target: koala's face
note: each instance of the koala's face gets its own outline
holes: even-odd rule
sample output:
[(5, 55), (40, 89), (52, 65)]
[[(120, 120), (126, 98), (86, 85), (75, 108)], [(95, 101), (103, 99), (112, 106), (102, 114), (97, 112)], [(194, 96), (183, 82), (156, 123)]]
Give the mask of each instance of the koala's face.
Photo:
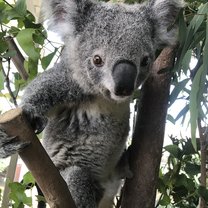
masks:
[[(135, 14), (134, 9), (130, 6), (120, 6), (116, 5), (112, 8), (105, 4), (95, 6), (88, 17), (88, 22), (85, 26), (82, 32), (78, 33), (77, 54), (79, 58), (79, 67), (88, 80), (89, 79), (93, 87), (97, 89), (104, 97), (118, 101), (126, 100), (133, 92), (146, 78), (149, 73), (150, 67), (154, 59), (154, 42), (152, 38), (153, 29), (145, 16), (146, 10), (141, 7), (141, 13)], [(81, 74), (79, 70), (76, 69), (75, 73)]]
[[(154, 60), (154, 54), (159, 45), (170, 45), (175, 43), (177, 29), (173, 25), (175, 18), (183, 4), (182, 0), (150, 0), (147, 3), (131, 5), (94, 2), (90, 0), (68, 0), (64, 1), (52, 0), (45, 0), (49, 1), (52, 8), (53, 21), (57, 24), (53, 27), (62, 34), (65, 44), (65, 51), (62, 58), (69, 67), (73, 77), (88, 93), (101, 94), (108, 99), (119, 101), (126, 100), (133, 92), (147, 77), (152, 64)], [(172, 26), (172, 29), (168, 31), (169, 26)]]

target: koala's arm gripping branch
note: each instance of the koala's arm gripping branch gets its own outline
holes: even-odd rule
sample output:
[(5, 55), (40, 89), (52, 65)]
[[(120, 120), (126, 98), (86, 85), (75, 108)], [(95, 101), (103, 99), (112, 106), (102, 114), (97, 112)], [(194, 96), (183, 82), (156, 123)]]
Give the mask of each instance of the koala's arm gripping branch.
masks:
[(0, 126), (5, 129), (5, 130), (9, 136), (17, 136), (21, 140), (26, 141), (32, 143), (20, 152), (18, 153), (26, 165), (33, 175), (41, 189), (47, 201), (51, 208), (75, 208), (75, 206), (69, 191), (67, 185), (56, 168), (46, 152), (39, 141), (33, 130), (28, 123), (22, 112), (22, 108), (16, 108), (18, 109), (11, 110), (0, 116)]

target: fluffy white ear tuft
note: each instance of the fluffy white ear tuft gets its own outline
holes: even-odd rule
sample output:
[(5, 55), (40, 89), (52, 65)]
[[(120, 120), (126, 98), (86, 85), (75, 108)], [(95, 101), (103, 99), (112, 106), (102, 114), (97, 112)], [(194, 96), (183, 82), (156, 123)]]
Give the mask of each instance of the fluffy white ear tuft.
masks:
[(67, 35), (69, 35), (73, 33), (74, 29), (74, 27), (71, 21), (71, 17), (76, 14), (75, 13), (76, 9), (77, 11), (77, 7), (74, 1), (70, 0), (45, 0), (43, 1), (42, 2), (42, 9), (41, 11), (42, 19), (47, 20), (48, 20), (47, 25), (48, 25), (48, 29), (55, 32), (63, 38)]
[(42, 4), (42, 16), (44, 16), (44, 19), (49, 19), (48, 23), (49, 29), (57, 33), (63, 38), (65, 38), (65, 36), (69, 36), (74, 34), (73, 33), (77, 27), (81, 27), (80, 23), (80, 19), (83, 19), (82, 15), (84, 15), (85, 10), (92, 4), (90, 0), (44, 0)]
[(174, 24), (178, 14), (179, 14), (179, 11), (183, 8), (185, 4), (183, 0), (153, 0), (151, 1), (150, 2), (150, 6), (152, 11), (151, 14), (151, 18), (153, 21), (155, 28), (155, 38), (156, 44), (161, 45), (173, 45), (176, 43), (177, 39), (178, 31), (178, 27)]

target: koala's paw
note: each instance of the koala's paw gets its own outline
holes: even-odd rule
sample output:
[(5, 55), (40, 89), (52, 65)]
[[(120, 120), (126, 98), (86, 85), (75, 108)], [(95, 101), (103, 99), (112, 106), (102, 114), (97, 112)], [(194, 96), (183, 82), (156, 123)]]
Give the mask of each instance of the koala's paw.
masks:
[(47, 123), (47, 118), (45, 117), (41, 117), (43, 116), (37, 115), (38, 114), (31, 112), (33, 111), (29, 111), (23, 108), (23, 112), (27, 120), (30, 124), (31, 126), (34, 130), (36, 134), (38, 134), (42, 132), (45, 127)]
[(0, 158), (5, 158), (14, 154), (21, 151), (23, 149), (31, 143), (29, 142), (25, 142), (18, 139), (20, 138), (16, 137), (12, 137), (8, 136), (6, 132), (1, 128), (0, 129)]

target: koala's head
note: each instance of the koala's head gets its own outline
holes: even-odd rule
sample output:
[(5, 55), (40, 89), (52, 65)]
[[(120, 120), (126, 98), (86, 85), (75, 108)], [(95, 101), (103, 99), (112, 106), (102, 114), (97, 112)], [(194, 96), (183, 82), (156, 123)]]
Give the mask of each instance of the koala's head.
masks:
[(69, 69), (73, 77), (88, 93), (101, 94), (105, 97), (117, 101), (121, 101), (131, 96), (133, 92), (147, 77), (155, 56), (155, 51), (163, 46), (175, 44), (177, 35), (177, 28), (174, 24), (179, 11), (183, 6), (183, 0), (151, 0), (143, 4), (136, 4), (132, 5), (97, 2), (89, 0), (47, 0), (46, 3), (50, 8), (46, 7), (52, 17), (51, 28), (59, 33), (62, 37), (65, 44), (62, 60)]

